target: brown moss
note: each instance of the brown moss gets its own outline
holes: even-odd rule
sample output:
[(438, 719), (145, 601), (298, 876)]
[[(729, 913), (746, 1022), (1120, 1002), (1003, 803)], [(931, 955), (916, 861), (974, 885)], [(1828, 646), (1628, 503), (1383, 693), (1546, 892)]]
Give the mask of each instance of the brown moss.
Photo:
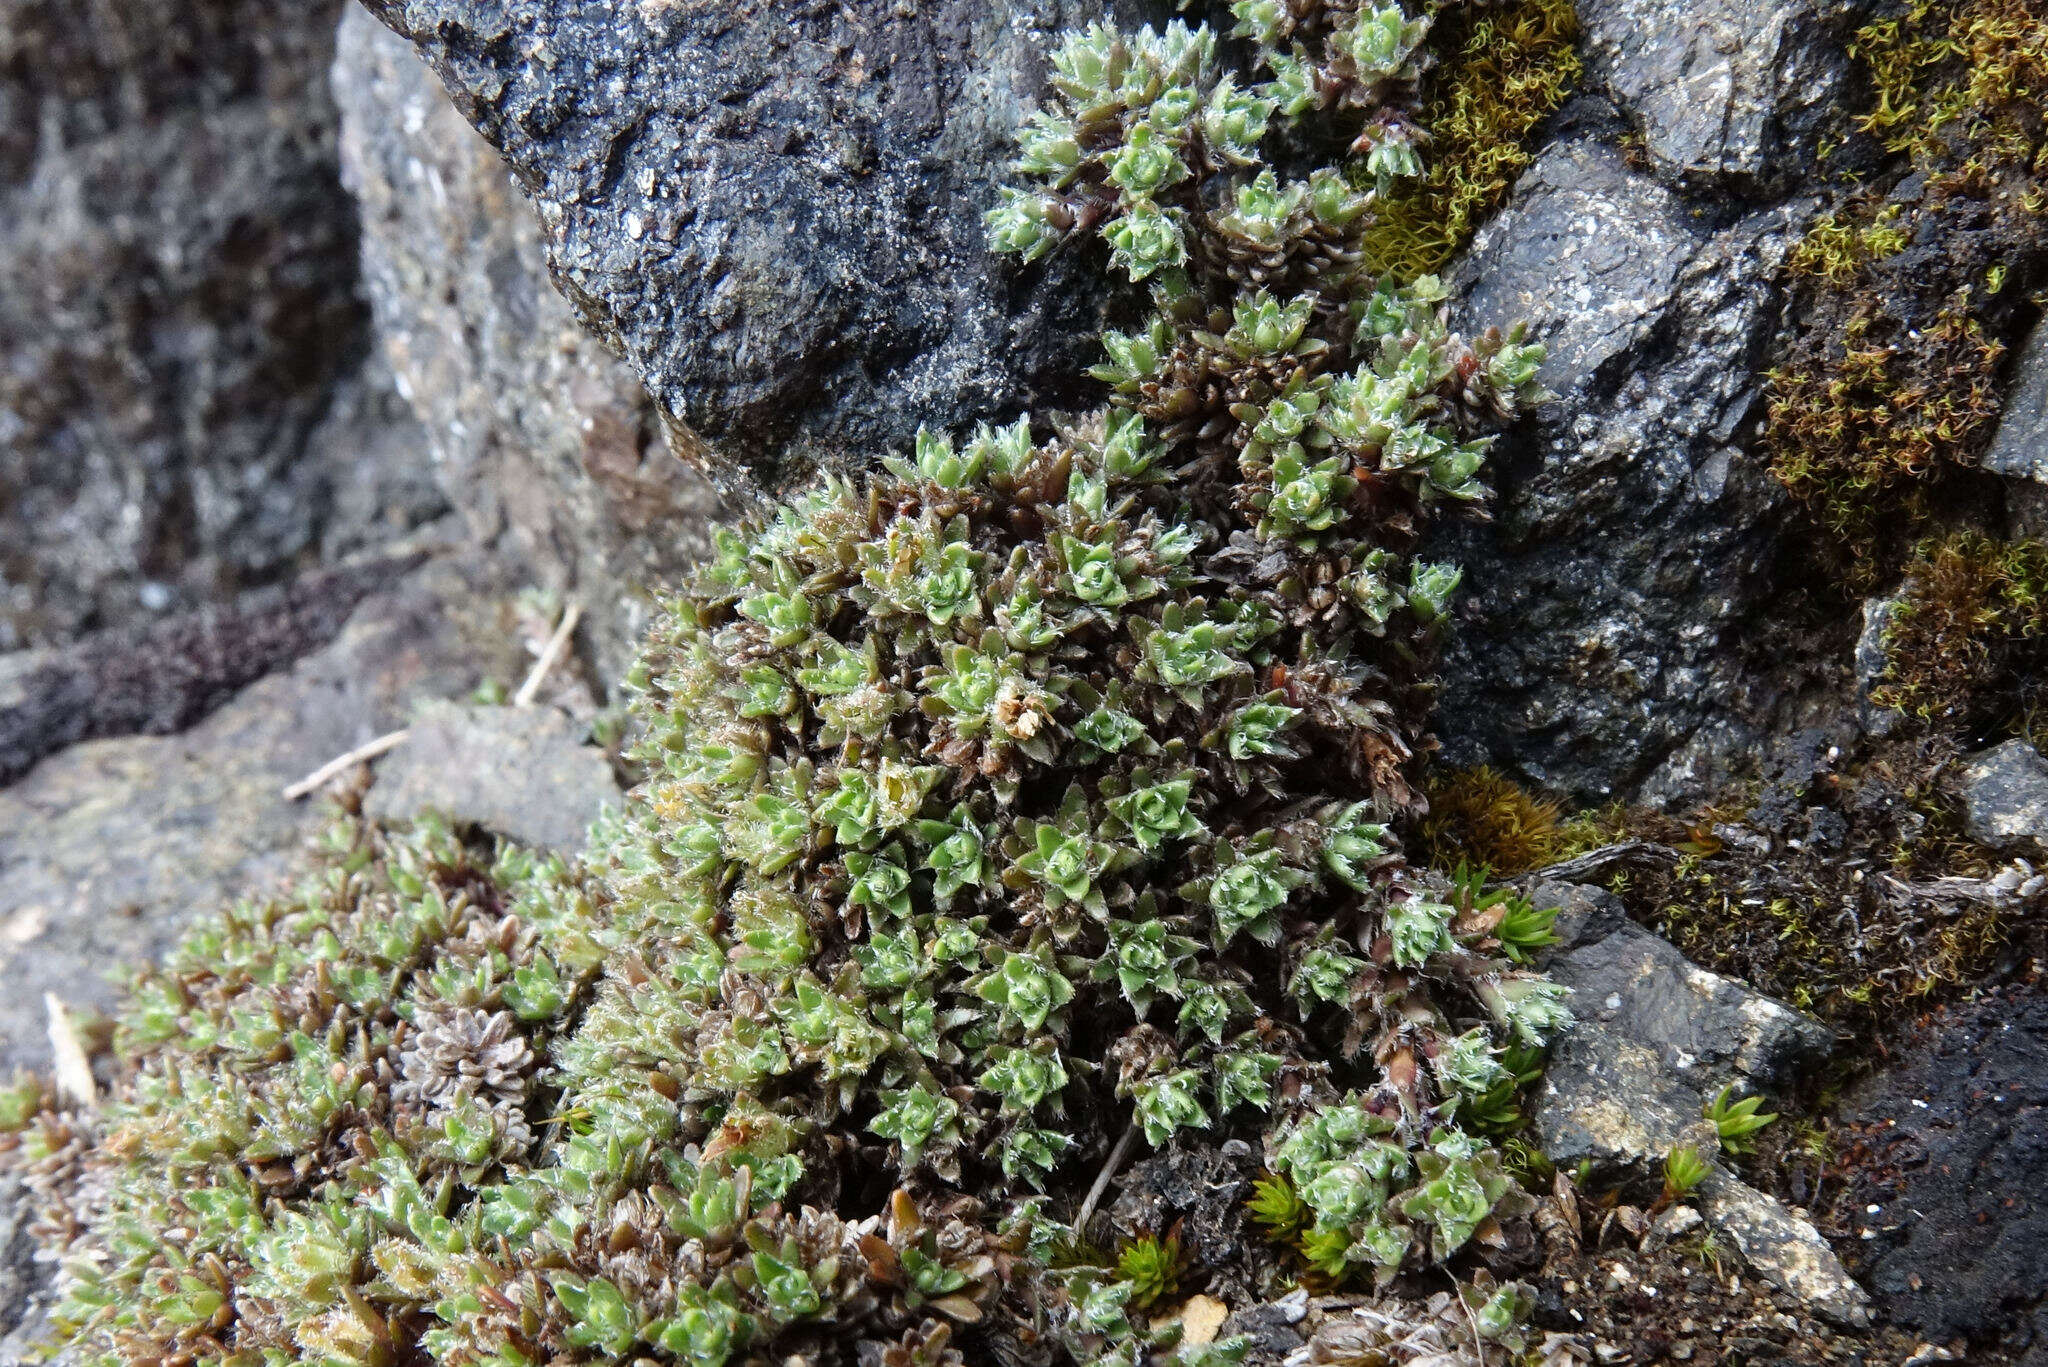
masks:
[(1903, 598), (1885, 630), (1887, 665), (1872, 700), (1936, 724), (1968, 723), (1996, 710), (2016, 711), (2020, 703), (2018, 668), (2032, 652), (2029, 647), (2048, 637), (2048, 546), (2036, 541), (1999, 542), (1969, 531), (1922, 543), (1908, 568)]
[(1461, 863), (1483, 867), (1499, 875), (1519, 873), (1553, 861), (1560, 843), (1559, 803), (1533, 795), (1511, 779), (1490, 768), (1483, 766), (1444, 774), (1425, 786), (1431, 810), (1418, 827), (1422, 852), (1432, 867), (1449, 868)]
[(1837, 211), (1820, 221), (1788, 259), (1797, 321), (1784, 362), (1771, 373), (1763, 447), (1772, 470), (1821, 527), (1830, 564), (1855, 592), (1868, 591), (1890, 575), (1913, 542), (1938, 523), (1953, 486), (1988, 441), (2001, 407), (2007, 350), (2037, 312), (2026, 296), (2048, 276), (2048, 147), (2041, 106), (2048, 0), (1917, 0), (1902, 12), (1864, 27), (1852, 45), (1871, 93), (1850, 158), (1878, 168)]
[(1531, 133), (1566, 99), (1582, 72), (1576, 48), (1577, 20), (1571, 0), (1515, 0), (1501, 7), (1462, 7), (1440, 16), (1429, 43), (1439, 59), (1421, 121), (1429, 136), (1426, 175), (1399, 187), (1377, 206), (1378, 220), (1366, 236), (1364, 248), (1372, 270), (1406, 279), (1440, 270), (1487, 218), (1504, 203), (1516, 179), (1532, 160)]

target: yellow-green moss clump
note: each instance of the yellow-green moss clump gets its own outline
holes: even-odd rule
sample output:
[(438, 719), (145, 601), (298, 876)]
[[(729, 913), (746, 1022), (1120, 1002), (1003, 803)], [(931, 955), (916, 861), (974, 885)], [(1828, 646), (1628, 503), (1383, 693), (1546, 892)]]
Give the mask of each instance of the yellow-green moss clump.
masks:
[(1799, 322), (1786, 361), (1771, 374), (1764, 444), (1773, 471), (1823, 528), (1848, 582), (1859, 591), (1881, 582), (1929, 520), (1933, 490), (1980, 453), (2000, 413), (2007, 347), (2032, 315), (2025, 298), (2048, 269), (2048, 136), (2044, 136), (2042, 91), (2048, 90), (2048, 7), (2039, 0), (1916, 0), (1905, 12), (1867, 25), (1852, 45), (1873, 96), (1849, 150), (1882, 170), (1812, 231), (1789, 258)]
[(1558, 802), (1531, 794), (1512, 779), (1486, 766), (1439, 774), (1425, 788), (1430, 813), (1418, 824), (1419, 847), (1427, 860), (1440, 868), (1464, 864), (1485, 868), (1498, 875), (1515, 875), (1553, 861), (1563, 842)]
[(2001, 702), (2013, 708), (2019, 700), (2011, 693), (2018, 653), (2048, 637), (2048, 546), (2033, 540), (2003, 542), (1965, 531), (1919, 545), (1908, 567), (1904, 592), (1885, 630), (1886, 669), (1873, 693), (1873, 701), (1933, 723), (1970, 722)]
[(1378, 220), (1364, 237), (1364, 250), (1373, 270), (1408, 278), (1440, 270), (1507, 197), (1517, 177), (1531, 161), (1530, 134), (1566, 99), (1582, 72), (1576, 48), (1577, 20), (1572, 0), (1515, 0), (1507, 5), (1459, 7), (1441, 18), (1430, 42), (1440, 64), (1427, 82), (1428, 93), (1420, 120), (1428, 135), (1428, 164), (1422, 176), (1395, 189), (1377, 207)]

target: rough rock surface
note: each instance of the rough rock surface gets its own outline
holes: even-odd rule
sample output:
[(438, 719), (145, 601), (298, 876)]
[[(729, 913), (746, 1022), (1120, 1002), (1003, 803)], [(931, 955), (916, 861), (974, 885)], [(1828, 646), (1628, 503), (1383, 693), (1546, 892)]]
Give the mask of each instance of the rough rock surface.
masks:
[(1838, 1324), (1861, 1328), (1870, 1322), (1871, 1297), (1847, 1272), (1834, 1250), (1810, 1220), (1788, 1209), (1783, 1203), (1717, 1168), (1693, 1195), (1709, 1224), (1728, 1237), (1751, 1268), (1778, 1288), (1798, 1297), (1808, 1309)]
[(2037, 323), (2020, 351), (1998, 428), (1981, 461), (1984, 468), (2013, 477), (2048, 485), (2048, 322)]
[[(1559, 941), (1543, 966), (1552, 977), (1572, 988), (1576, 1024), (1552, 1048), (1531, 1121), (1543, 1153), (1564, 1170), (1589, 1160), (1596, 1170), (1650, 1176), (1676, 1147), (1718, 1157), (1718, 1140), (1701, 1116), (1707, 1101), (1727, 1083), (1746, 1094), (1790, 1086), (1827, 1053), (1834, 1039), (1822, 1024), (1733, 980), (1696, 967), (1665, 940), (1630, 921), (1617, 898), (1599, 888), (1543, 883), (1530, 892), (1539, 904), (1560, 906)], [(1752, 1270), (1830, 1320), (1855, 1327), (1868, 1323), (1868, 1300), (1811, 1221), (1718, 1166), (1694, 1197), (1707, 1221), (1730, 1238)]]
[(539, 227), (499, 157), (464, 121), (409, 45), (351, 5), (342, 18), (331, 79), (341, 115), (341, 170), (362, 214), (362, 277), (373, 308), (379, 346), (426, 430), (434, 476), (482, 540), (505, 538), (538, 580), (581, 602), (597, 675), (607, 683), (619, 676), (647, 623), (649, 590), (694, 561), (709, 545), (704, 529), (717, 504), (705, 481), (668, 449), (652, 404), (630, 370), (579, 327), (569, 306), (549, 281)]
[(1849, 67), (1840, 42), (1858, 5), (1829, 0), (1794, 0), (1762, 5), (1753, 0), (1712, 0), (1676, 6), (1663, 0), (1580, 0), (1578, 7), (1590, 75), (1627, 115), (1660, 174), (1697, 182), (1720, 178), (1742, 186), (1784, 178), (1784, 171), (1811, 153), (1810, 140), (1823, 121)]
[(1013, 415), (1049, 383), (1064, 384), (1088, 362), (1100, 290), (1094, 269), (1066, 257), (1020, 273), (985, 250), (980, 214), (991, 202), (1022, 106), (1036, 93), (1044, 52), (1059, 30), (1125, 7), (1075, 0), (939, 0), (914, 6), (879, 0), (825, 6), (781, 0), (750, 7), (591, 0), (367, 0), (370, 12), (421, 46), (465, 114), (505, 156), (538, 208), (556, 278), (588, 326), (629, 361), (669, 418), (707, 445), (731, 486), (782, 487), (806, 459), (856, 466), (908, 441), (917, 426)]
[(403, 521), (419, 490), (404, 467), (375, 464), (357, 442), (315, 443), (340, 382), (365, 349), (365, 316), (355, 296), (355, 219), (335, 172), (333, 105), (323, 79), (341, 0), (202, 0), (82, 5), (70, 0), (0, 0), (0, 650), (47, 644), (279, 578), (319, 556), (324, 542), (369, 539), (390, 512)]
[(1874, 738), (1883, 738), (1895, 728), (1903, 714), (1896, 709), (1881, 706), (1872, 700), (1872, 693), (1880, 684), (1889, 666), (1886, 638), (1893, 616), (1904, 600), (1902, 596), (1865, 599), (1861, 611), (1861, 628), (1854, 651), (1853, 663), (1859, 719), (1866, 732)]
[(82, 740), (137, 734), (167, 735), (193, 724), (241, 688), (292, 663), (332, 639), (365, 596), (396, 581), (423, 558), (413, 553), (310, 574), (281, 587), (255, 591), (234, 605), (214, 605), (159, 622), (99, 634), (69, 646), (0, 654), (0, 784), (13, 781), (46, 755)]
[(2014, 739), (1977, 754), (1962, 766), (1958, 782), (1965, 807), (1966, 829), (1972, 838), (1995, 849), (2036, 854), (2048, 848), (2048, 761), (2026, 741)]
[(1825, 1055), (1834, 1040), (1824, 1025), (1729, 978), (1700, 969), (1662, 938), (1628, 920), (1620, 902), (1602, 889), (1546, 883), (1530, 893), (1540, 904), (1560, 906), (1559, 941), (1544, 966), (1552, 977), (1573, 989), (1572, 1009), (1579, 1023), (1553, 1048), (1532, 1121), (1545, 1153), (1565, 1169), (1588, 1159), (1601, 1168), (1632, 1168), (1647, 1172), (1685, 1140), (1707, 1101), (1725, 1084), (1736, 1083), (1740, 1092), (1768, 1091), (1793, 1083), (1804, 1068)]
[(0, 795), (0, 1070), (48, 1064), (42, 993), (48, 989), (81, 1010), (106, 1006), (114, 995), (107, 973), (160, 954), (190, 917), (262, 889), (289, 872), (296, 848), (326, 821), (319, 799), (286, 803), (279, 790), (343, 752), (405, 722), (418, 701), (466, 694), (486, 678), (516, 682), (526, 668), (510, 625), (509, 595), (520, 583), (516, 569), (474, 552), (437, 557), (394, 587), (366, 598), (329, 646), (249, 688), (199, 724), (177, 735), (92, 741), (53, 755)]
[(421, 709), (406, 741), (377, 765), (375, 782), (364, 802), (365, 814), (380, 820), (408, 820), (430, 810), (518, 841), (569, 855), (581, 850), (588, 827), (607, 803), (617, 806), (621, 794), (603, 751), (584, 743), (585, 728), (554, 708), (494, 706), (438, 702)]
[(2048, 1199), (2048, 994), (2037, 986), (2002, 989), (1936, 1014), (1891, 1068), (1860, 1085), (1843, 1101), (1836, 1133), (1854, 1140), (1846, 1157), (1854, 1172), (1839, 1202), (1853, 1235), (1843, 1246), (1887, 1316), (1940, 1344), (1962, 1337), (1981, 1350), (1996, 1346), (2025, 1367), (2048, 1363)]
[(1768, 705), (1744, 656), (1755, 644), (1755, 607), (1770, 590), (1783, 494), (1742, 447), (1759, 407), (1760, 371), (1775, 316), (1774, 272), (1806, 216), (1803, 203), (1762, 210), (1716, 229), (1675, 192), (1632, 170), (1608, 133), (1592, 126), (1554, 142), (1521, 179), (1509, 208), (1483, 231), (1455, 275), (1458, 316), (1467, 327), (1524, 317), (1550, 349), (1542, 378), (1560, 396), (1514, 444), (1503, 445), (1497, 520), (1451, 542), (1467, 571), (1459, 634), (1443, 672), (1447, 688), (1438, 721), (1452, 762), (1506, 764), (1553, 788), (1590, 801), (1633, 790), (1651, 798), (1689, 795), (1712, 786), (1728, 756), (1740, 756), (1757, 738), (1747, 721)]

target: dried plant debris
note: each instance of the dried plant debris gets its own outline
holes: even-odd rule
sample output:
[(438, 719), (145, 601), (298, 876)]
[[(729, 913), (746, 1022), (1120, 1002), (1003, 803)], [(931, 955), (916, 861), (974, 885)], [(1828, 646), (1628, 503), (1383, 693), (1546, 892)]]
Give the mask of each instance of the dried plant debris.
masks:
[[(1246, 1338), (1179, 1338), (1178, 1300), (1213, 1283), (1280, 1295), (1304, 1273), (1262, 1243), (1226, 1268), (1216, 1219), (1151, 1227), (1079, 1219), (1126, 1159), (1229, 1150), (1290, 1184), (1319, 1283), (1366, 1286), (1528, 1246), (1531, 1199), (1493, 1143), (1567, 1013), (1563, 990), (1528, 966), (1553, 914), (1405, 861), (1391, 824), (1419, 813), (1433, 661), (1460, 571), (1421, 554), (1434, 517), (1480, 514), (1490, 436), (1541, 395), (1521, 332), (1450, 333), (1437, 280), (1378, 278), (1361, 248), (1380, 193), (1420, 169), (1414, 112), (1429, 20), (1400, 9), (1298, 0), (1235, 7), (1251, 66), (1231, 70), (1207, 27), (1077, 32), (1056, 53), (1052, 96), (1021, 132), (1020, 177), (988, 216), (995, 243), (1028, 259), (1057, 248), (1096, 253), (1153, 294), (1148, 318), (1105, 339), (1103, 412), (920, 437), (864, 481), (825, 480), (757, 525), (733, 530), (676, 594), (631, 674), (645, 781), (577, 864), (473, 846), (432, 823), (396, 836), (345, 824), (299, 895), (234, 909), (138, 983), (117, 1032), (117, 1091), (98, 1116), (65, 1112), (31, 1083), (0, 1106), (10, 1163), (35, 1174), (52, 1243), (69, 1248), (60, 1327), (92, 1362), (880, 1364), (1238, 1362)], [(1475, 1281), (1413, 1323), (1379, 1325), (1392, 1352), (1464, 1329), (1519, 1352), (1522, 1290)]]

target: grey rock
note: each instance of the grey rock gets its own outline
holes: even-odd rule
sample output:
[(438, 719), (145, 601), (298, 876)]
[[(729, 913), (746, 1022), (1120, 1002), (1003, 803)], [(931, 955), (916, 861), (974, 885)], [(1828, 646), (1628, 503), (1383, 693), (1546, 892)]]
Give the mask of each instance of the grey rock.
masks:
[(441, 701), (425, 707), (411, 725), (407, 740), (378, 764), (376, 780), (365, 800), (364, 812), (375, 820), (406, 821), (430, 810), (523, 843), (565, 854), (579, 852), (591, 823), (606, 804), (617, 805), (621, 795), (604, 752), (583, 742), (586, 728), (554, 708), (469, 705)]
[(1467, 571), (1459, 630), (1442, 672), (1447, 688), (1438, 719), (1451, 762), (1505, 764), (1555, 790), (1590, 801), (1624, 793), (1665, 800), (1708, 791), (1756, 743), (1759, 717), (1784, 704), (1749, 668), (1758, 605), (1769, 592), (1784, 495), (1742, 447), (1753, 422), (1776, 304), (1773, 274), (1807, 213), (1803, 202), (1758, 212), (1713, 230), (1671, 190), (1631, 171), (1616, 147), (1589, 131), (1551, 145), (1522, 178), (1507, 209), (1481, 233), (1454, 278), (1457, 317), (1467, 327), (1524, 317), (1550, 349), (1542, 377), (1558, 394), (1525, 435), (1502, 447), (1497, 521), (1444, 538)]
[(1975, 755), (1960, 768), (1959, 785), (1965, 808), (1965, 826), (1970, 837), (1997, 850), (2034, 853), (2048, 848), (2048, 760), (2024, 740), (2013, 739)]
[(1859, 718), (1867, 734), (1880, 739), (1890, 734), (1904, 717), (1897, 709), (1880, 706), (1871, 700), (1872, 690), (1877, 687), (1890, 663), (1885, 641), (1893, 616), (1904, 599), (1895, 596), (1866, 599), (1862, 606), (1862, 628), (1856, 644), (1853, 660)]
[(21, 1355), (10, 1352), (10, 1340), (32, 1312), (32, 1301), (42, 1280), (35, 1258), (36, 1244), (29, 1230), (30, 1218), (19, 1180), (11, 1175), (0, 1179), (0, 1361), (17, 1362)]
[(539, 228), (502, 161), (456, 111), (409, 45), (351, 5), (341, 23), (331, 78), (341, 117), (341, 171), (360, 208), (362, 277), (373, 308), (378, 346), (423, 426), (433, 475), (482, 540), (507, 542), (543, 584), (583, 603), (595, 676), (607, 684), (622, 673), (648, 621), (652, 591), (691, 563), (708, 547), (707, 524), (719, 507), (707, 483), (669, 449), (653, 405), (630, 370), (583, 330), (550, 281)]
[(1628, 116), (1660, 174), (1695, 181), (1730, 179), (1749, 184), (1785, 179), (1787, 170), (1811, 156), (1811, 141), (1839, 90), (1849, 65), (1840, 40), (1860, 6), (1834, 0), (1707, 0), (1678, 6), (1663, 0), (1580, 0), (1578, 7), (1589, 74)]
[(1998, 428), (1980, 463), (1986, 469), (2019, 479), (2048, 484), (2048, 322), (2037, 323), (2020, 351)]
[(1860, 1328), (1870, 1324), (1870, 1296), (1851, 1276), (1814, 1224), (1773, 1197), (1751, 1187), (1718, 1168), (1692, 1194), (1708, 1224), (1729, 1237), (1750, 1267), (1776, 1287), (1801, 1299), (1811, 1311), (1835, 1323)]
[(1578, 1022), (1553, 1047), (1532, 1121), (1545, 1153), (1563, 1169), (1588, 1159), (1598, 1167), (1650, 1173), (1673, 1147), (1682, 1146), (1708, 1100), (1726, 1083), (1746, 1092), (1775, 1090), (1795, 1082), (1801, 1070), (1825, 1055), (1834, 1041), (1826, 1027), (1782, 1003), (1692, 964), (1670, 943), (1627, 920), (1617, 900), (1600, 889), (1552, 885), (1531, 890), (1540, 904), (1561, 906), (1560, 937), (1544, 966), (1553, 978), (1574, 990), (1571, 1005)]
[(191, 918), (273, 885), (293, 867), (293, 851), (329, 819), (321, 801), (286, 802), (279, 790), (339, 754), (406, 722), (416, 702), (466, 694), (485, 678), (516, 680), (524, 671), (508, 604), (519, 574), (501, 560), (471, 552), (441, 556), (359, 605), (330, 645), (251, 686), (191, 729), (173, 736), (94, 740), (53, 755), (0, 795), (0, 1071), (48, 1064), (42, 994), (52, 990), (76, 1010), (104, 1009), (116, 995), (110, 973), (160, 956)]
[(365, 596), (396, 581), (424, 558), (418, 552), (306, 575), (284, 587), (254, 591), (233, 605), (211, 605), (165, 620), (96, 634), (72, 645), (0, 655), (0, 785), (15, 780), (46, 755), (82, 740), (134, 734), (168, 734), (188, 727), (250, 683), (283, 668), (332, 639)]
[[(336, 173), (333, 106), (323, 80), (341, 0), (192, 0), (83, 6), (70, 0), (0, 0), (0, 651), (45, 644), (225, 597), (307, 567), (348, 516), (365, 516), (365, 535), (415, 493), (405, 468), (373, 464), (362, 450), (313, 443), (366, 341), (365, 315), (355, 295), (355, 220)], [(370, 497), (336, 498), (345, 485)]]
[(856, 0), (828, 6), (788, 0), (747, 7), (630, 0), (367, 0), (369, 12), (420, 46), (463, 112), (505, 157), (537, 208), (556, 280), (584, 322), (637, 372), (686, 447), (698, 440), (728, 489), (783, 489), (811, 460), (850, 469), (909, 442), (919, 422), (942, 426), (1013, 413), (1081, 373), (1099, 320), (1100, 271), (1074, 253), (1021, 273), (986, 251), (981, 220), (1012, 150), (1009, 136), (1042, 80), (1043, 55), (1060, 30), (1104, 16), (1106, 4), (1084, 0)]

